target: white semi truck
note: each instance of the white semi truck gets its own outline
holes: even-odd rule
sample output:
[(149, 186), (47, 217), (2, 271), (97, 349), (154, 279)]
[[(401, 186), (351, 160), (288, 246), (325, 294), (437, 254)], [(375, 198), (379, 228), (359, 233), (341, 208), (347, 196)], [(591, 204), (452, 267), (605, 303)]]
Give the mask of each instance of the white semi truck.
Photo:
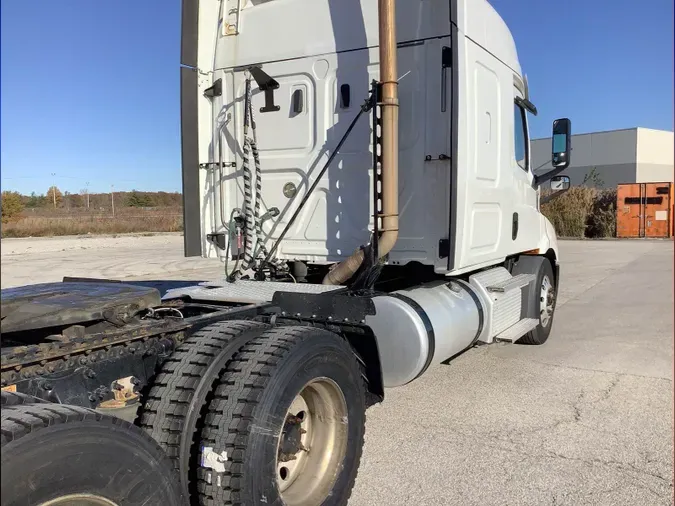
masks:
[(220, 279), (180, 285), (68, 278), (61, 282), (2, 290), (2, 505), (73, 504), (345, 505), (359, 470), (367, 407), (384, 399), (385, 389), (410, 384), (430, 367), (473, 346), (501, 341), (541, 345), (551, 333), (560, 273), (555, 230), (539, 209), (541, 184), (557, 176), (559, 189), (570, 183), (558, 175), (569, 163), (571, 126), (567, 118), (553, 122), (552, 170), (535, 176), (531, 166), (527, 115), (536, 113), (509, 29), (485, 0), (184, 0), (182, 17), (181, 102), (185, 255), (222, 258), (225, 271)]

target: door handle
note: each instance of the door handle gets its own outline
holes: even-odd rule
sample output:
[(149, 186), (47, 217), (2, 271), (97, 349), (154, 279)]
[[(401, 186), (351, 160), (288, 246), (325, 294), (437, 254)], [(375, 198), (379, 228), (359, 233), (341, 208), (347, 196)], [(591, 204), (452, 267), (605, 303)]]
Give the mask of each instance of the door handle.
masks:
[(293, 92), (292, 99), (292, 112), (295, 114), (300, 114), (303, 110), (303, 94), (301, 89), (297, 89)]

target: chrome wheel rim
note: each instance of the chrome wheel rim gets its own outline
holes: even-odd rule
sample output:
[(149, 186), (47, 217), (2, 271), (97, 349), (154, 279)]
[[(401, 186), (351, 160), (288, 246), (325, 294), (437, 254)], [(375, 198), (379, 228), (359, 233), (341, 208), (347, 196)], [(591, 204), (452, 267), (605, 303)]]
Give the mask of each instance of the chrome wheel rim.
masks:
[(346, 453), (348, 436), (347, 409), (345, 398), (339, 386), (330, 378), (316, 378), (305, 385), (294, 399), (289, 408), (279, 438), (277, 449), (276, 471), (277, 485), (284, 504), (288, 506), (312, 506), (322, 504), (330, 492), (339, 474)]
[(540, 322), (543, 327), (548, 327), (551, 321), (553, 315), (555, 298), (554, 288), (549, 277), (546, 274), (543, 278), (540, 291)]
[(117, 504), (101, 496), (93, 494), (68, 494), (70, 495), (62, 496), (42, 503), (38, 506), (117, 506)]

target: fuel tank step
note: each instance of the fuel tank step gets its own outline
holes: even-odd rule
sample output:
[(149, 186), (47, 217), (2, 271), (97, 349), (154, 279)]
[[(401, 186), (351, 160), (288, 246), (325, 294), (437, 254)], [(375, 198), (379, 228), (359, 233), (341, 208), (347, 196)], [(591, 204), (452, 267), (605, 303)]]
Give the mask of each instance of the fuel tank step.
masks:
[(530, 331), (537, 327), (539, 320), (532, 318), (524, 318), (514, 325), (508, 328), (496, 336), (495, 337), (495, 341), (515, 342)]
[(530, 274), (521, 274), (513, 277), (505, 267), (497, 267), (469, 276), (469, 282), (479, 292), (487, 307), (486, 314), (486, 323), (479, 340), (487, 344), (492, 343), (495, 338), (515, 325), (521, 320), (523, 289), (535, 278)]
[(514, 289), (519, 289), (528, 284), (536, 278), (534, 274), (524, 274), (519, 274), (509, 279), (505, 279), (499, 282), (490, 285), (486, 287), (487, 291), (492, 292), (500, 293), (504, 293)]

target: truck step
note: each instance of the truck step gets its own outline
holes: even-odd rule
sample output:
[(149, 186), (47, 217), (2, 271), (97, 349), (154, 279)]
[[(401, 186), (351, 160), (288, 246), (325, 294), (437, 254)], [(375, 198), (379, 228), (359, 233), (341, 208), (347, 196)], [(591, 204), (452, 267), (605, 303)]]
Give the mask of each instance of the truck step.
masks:
[(504, 293), (512, 290), (521, 288), (525, 286), (535, 279), (535, 274), (519, 274), (517, 275), (486, 287), (487, 291), (491, 292)]
[(534, 318), (525, 318), (503, 331), (495, 337), (495, 341), (500, 341), (515, 342), (527, 333), (537, 327), (539, 320)]

